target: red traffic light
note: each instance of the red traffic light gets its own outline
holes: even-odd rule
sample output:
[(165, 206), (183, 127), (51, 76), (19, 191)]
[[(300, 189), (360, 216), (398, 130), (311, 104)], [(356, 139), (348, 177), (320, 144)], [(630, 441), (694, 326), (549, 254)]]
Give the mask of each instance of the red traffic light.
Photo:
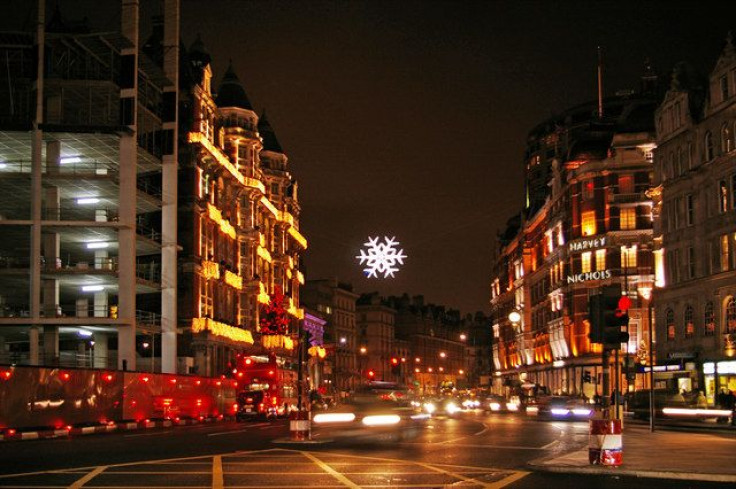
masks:
[(391, 357), (391, 364), (394, 365), (398, 365), (399, 361), (397, 358), (393, 357), (392, 359)]
[(618, 302), (618, 309), (621, 311), (628, 311), (631, 305), (631, 301), (629, 297), (627, 296), (621, 296)]
[(373, 370), (369, 370), (367, 373), (367, 376), (372, 379), (373, 378), (375, 377), (375, 372)]

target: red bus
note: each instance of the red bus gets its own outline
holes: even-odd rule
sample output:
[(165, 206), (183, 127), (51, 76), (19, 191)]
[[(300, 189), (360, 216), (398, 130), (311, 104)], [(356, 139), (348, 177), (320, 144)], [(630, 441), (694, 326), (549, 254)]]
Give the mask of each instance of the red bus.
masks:
[(285, 360), (271, 354), (239, 357), (233, 370), (233, 375), (238, 383), (236, 418), (239, 422), (248, 419), (266, 419), (286, 416), (297, 407), (297, 372), (287, 364)]

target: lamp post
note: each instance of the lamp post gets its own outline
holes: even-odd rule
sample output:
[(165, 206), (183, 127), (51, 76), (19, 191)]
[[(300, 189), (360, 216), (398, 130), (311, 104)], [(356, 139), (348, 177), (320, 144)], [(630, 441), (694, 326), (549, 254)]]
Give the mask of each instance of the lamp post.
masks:
[(654, 393), (653, 346), (653, 331), (652, 308), (653, 304), (652, 297), (652, 286), (643, 286), (638, 288), (639, 295), (647, 301), (648, 335), (649, 335), (648, 342), (649, 384), (650, 382), (649, 395), (649, 420), (650, 432), (654, 431), (655, 404)]
[(364, 362), (367, 351), (367, 349), (364, 345), (359, 348), (360, 357), (359, 358), (359, 371), (361, 382), (363, 381), (363, 376)]

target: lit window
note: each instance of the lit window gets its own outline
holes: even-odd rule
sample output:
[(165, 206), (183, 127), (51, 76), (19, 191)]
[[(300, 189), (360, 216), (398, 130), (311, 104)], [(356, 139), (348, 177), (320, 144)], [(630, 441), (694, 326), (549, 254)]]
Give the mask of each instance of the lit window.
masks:
[(729, 270), (729, 235), (725, 234), (721, 236), (720, 257), (720, 270), (721, 272)]
[(620, 208), (620, 230), (627, 230), (636, 229), (636, 208)]
[(719, 183), (719, 196), (718, 194), (719, 200), (719, 211), (722, 213), (727, 211), (728, 207), (728, 190), (727, 186), (726, 181), (722, 180)]
[(674, 313), (672, 309), (668, 309), (666, 313), (666, 320), (667, 340), (670, 341), (675, 339), (675, 330), (674, 317)]
[(587, 273), (591, 271), (591, 259), (592, 253), (590, 252), (585, 252), (581, 254), (581, 272), (583, 273)]
[(637, 266), (637, 249), (636, 245), (629, 247), (621, 246), (621, 268), (632, 268)]
[(685, 337), (688, 338), (693, 337), (695, 332), (695, 328), (693, 320), (694, 315), (694, 311), (692, 306), (688, 305), (685, 310), (684, 316), (685, 330)]
[(726, 317), (725, 315), (726, 323), (726, 333), (736, 333), (736, 301), (732, 296), (727, 303), (726, 308)]
[(598, 249), (600, 250), (596, 250), (596, 269), (597, 271), (601, 271), (605, 270), (606, 266), (606, 250), (604, 249)]
[(586, 200), (591, 200), (594, 196), (594, 181), (590, 180), (583, 183), (583, 199)]
[(721, 134), (721, 148), (723, 153), (729, 153), (733, 148), (733, 144), (731, 131), (729, 126), (725, 122), (722, 127)]
[(708, 302), (705, 307), (704, 318), (704, 334), (707, 336), (713, 336), (715, 333), (715, 321), (714, 306), (712, 302)]
[(582, 214), (582, 232), (583, 236), (590, 236), (595, 235), (597, 231), (595, 210), (585, 211)]

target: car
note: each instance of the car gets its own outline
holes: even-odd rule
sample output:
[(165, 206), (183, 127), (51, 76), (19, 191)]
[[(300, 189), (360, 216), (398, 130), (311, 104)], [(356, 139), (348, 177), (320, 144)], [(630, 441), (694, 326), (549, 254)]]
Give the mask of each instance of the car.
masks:
[(413, 405), (406, 389), (394, 383), (384, 382), (374, 382), (361, 387), (351, 396), (339, 405), (315, 413), (312, 417), (312, 439), (347, 439), (352, 441), (393, 442), (411, 439), (418, 435), (430, 415)]
[(583, 398), (571, 396), (551, 396), (540, 398), (537, 405), (537, 413), (540, 418), (555, 419), (581, 420), (590, 418), (594, 411), (594, 407)]
[(490, 395), (484, 400), (482, 406), (485, 411), (494, 412), (516, 412), (520, 410), (521, 406), (518, 396), (513, 396), (508, 399), (499, 395)]

